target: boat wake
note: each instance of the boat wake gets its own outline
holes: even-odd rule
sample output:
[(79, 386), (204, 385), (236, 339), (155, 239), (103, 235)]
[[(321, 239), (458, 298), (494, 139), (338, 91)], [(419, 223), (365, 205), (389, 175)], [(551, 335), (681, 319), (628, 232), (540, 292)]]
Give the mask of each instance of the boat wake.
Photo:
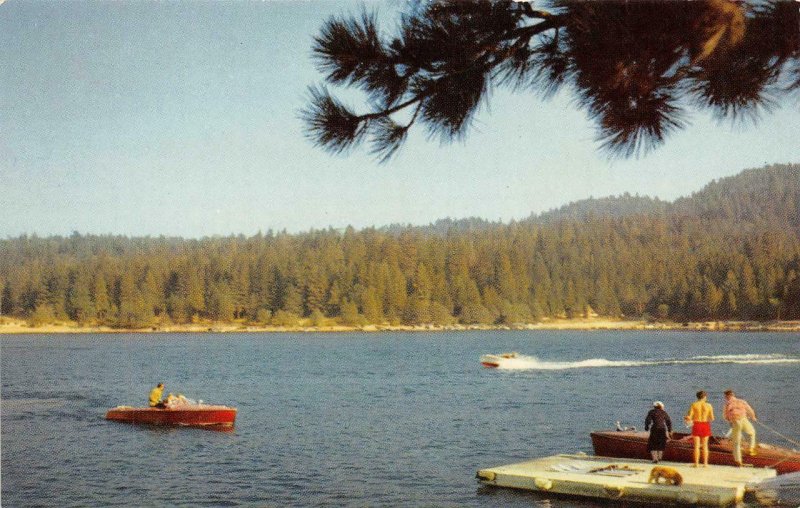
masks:
[(800, 363), (800, 357), (777, 354), (752, 354), (730, 355), (697, 356), (681, 359), (649, 360), (610, 360), (602, 358), (595, 358), (571, 362), (549, 361), (542, 360), (534, 356), (517, 354), (514, 358), (500, 358), (496, 368), (510, 370), (556, 370), (615, 367), (638, 367), (668, 365), (703, 364), (773, 364)]

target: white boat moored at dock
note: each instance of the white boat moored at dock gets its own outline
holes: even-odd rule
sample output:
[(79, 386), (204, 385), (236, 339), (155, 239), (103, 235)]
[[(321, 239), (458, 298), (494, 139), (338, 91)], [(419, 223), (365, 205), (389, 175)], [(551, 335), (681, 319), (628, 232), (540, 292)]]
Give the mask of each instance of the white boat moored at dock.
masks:
[[(766, 479), (775, 477), (777, 473), (773, 469), (723, 466), (694, 467), (685, 463), (665, 462), (654, 464), (647, 460), (619, 459), (581, 455), (556, 455), (519, 463), (479, 470), (476, 476), (483, 484), (495, 486), (606, 499), (659, 503), (676, 503), (707, 506), (726, 506), (742, 501), (748, 484), (756, 484)], [(647, 482), (654, 466), (668, 467), (677, 471), (684, 481), (681, 485)]]

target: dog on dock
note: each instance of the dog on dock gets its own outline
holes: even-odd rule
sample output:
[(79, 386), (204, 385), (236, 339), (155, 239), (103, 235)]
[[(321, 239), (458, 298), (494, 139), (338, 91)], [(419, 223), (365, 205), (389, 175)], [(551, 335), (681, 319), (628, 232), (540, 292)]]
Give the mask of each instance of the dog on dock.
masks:
[(649, 476), (648, 483), (660, 483), (660, 479), (663, 478), (666, 484), (678, 486), (682, 485), (683, 479), (680, 473), (674, 468), (663, 466), (656, 466), (652, 468)]

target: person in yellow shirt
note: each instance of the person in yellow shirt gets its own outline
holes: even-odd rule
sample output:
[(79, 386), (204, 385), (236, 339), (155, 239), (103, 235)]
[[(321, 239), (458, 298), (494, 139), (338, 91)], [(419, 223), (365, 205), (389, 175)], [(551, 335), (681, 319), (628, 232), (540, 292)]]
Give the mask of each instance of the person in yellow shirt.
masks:
[(163, 408), (165, 407), (164, 403), (161, 399), (164, 388), (164, 383), (159, 383), (156, 387), (152, 389), (149, 395), (149, 403), (150, 407), (154, 407)]
[(713, 407), (707, 401), (707, 393), (702, 390), (696, 393), (697, 400), (690, 407), (684, 419), (687, 424), (692, 424), (692, 434), (694, 445), (694, 467), (698, 467), (699, 463), (701, 446), (702, 444), (702, 449), (704, 468), (708, 466), (708, 439), (712, 435), (711, 428), (711, 423), (714, 419)]

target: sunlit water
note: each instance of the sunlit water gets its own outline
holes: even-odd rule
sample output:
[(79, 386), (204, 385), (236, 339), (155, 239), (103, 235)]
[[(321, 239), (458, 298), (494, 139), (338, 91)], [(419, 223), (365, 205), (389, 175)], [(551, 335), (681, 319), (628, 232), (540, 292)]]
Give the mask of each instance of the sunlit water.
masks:
[[(480, 487), (473, 476), (478, 469), (563, 452), (592, 451), (588, 431), (611, 427), (616, 420), (640, 427), (653, 399), (662, 400), (680, 431), (682, 415), (698, 389), (706, 389), (720, 418), (723, 390), (731, 386), (754, 405), (762, 421), (796, 439), (800, 434), (797, 410), (800, 399), (800, 338), (796, 334), (642, 332), (475, 332), (441, 333), (297, 334), (147, 334), (7, 336), (0, 338), (2, 361), (2, 506), (344, 506), (607, 506), (599, 502)], [(162, 380), (168, 392), (179, 392), (196, 399), (239, 407), (236, 429), (229, 432), (127, 425), (103, 420), (106, 409), (121, 404), (144, 405), (150, 388)], [(482, 369), (479, 359), (482, 354), (517, 350), (526, 364), (506, 369)], [(792, 446), (759, 427), (763, 441)], [(727, 430), (721, 418), (713, 426), (717, 434)]]

